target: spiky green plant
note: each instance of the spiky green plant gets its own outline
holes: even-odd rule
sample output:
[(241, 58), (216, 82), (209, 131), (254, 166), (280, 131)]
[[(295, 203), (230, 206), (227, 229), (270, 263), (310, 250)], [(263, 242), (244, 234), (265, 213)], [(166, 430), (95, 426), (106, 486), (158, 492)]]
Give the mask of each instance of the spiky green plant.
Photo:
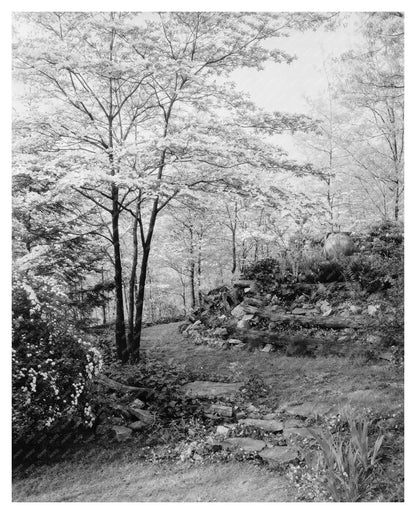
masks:
[(321, 470), (324, 480), (324, 484), (331, 498), (337, 502), (356, 502), (365, 498), (374, 486), (375, 471), (379, 458), (380, 451), (384, 436), (379, 435), (374, 444), (370, 445), (368, 434), (369, 423), (364, 420), (360, 421), (349, 419), (350, 436), (346, 437), (339, 434), (335, 436), (331, 435), (326, 438), (311, 429), (310, 432), (316, 440), (322, 451)]

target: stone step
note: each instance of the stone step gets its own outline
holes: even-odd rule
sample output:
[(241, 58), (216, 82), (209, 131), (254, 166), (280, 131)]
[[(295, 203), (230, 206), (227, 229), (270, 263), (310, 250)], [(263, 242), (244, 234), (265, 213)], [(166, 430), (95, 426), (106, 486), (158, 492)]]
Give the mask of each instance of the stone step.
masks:
[(229, 383), (202, 381), (197, 381), (186, 384), (181, 387), (181, 391), (185, 396), (193, 398), (206, 398), (210, 399), (215, 398), (225, 398), (229, 399), (235, 396), (244, 384), (243, 382)]
[(124, 426), (118, 426), (116, 425), (111, 427), (111, 432), (114, 437), (118, 442), (122, 442), (127, 440), (131, 438), (132, 433), (132, 429), (128, 428)]
[(239, 425), (259, 428), (265, 431), (276, 433), (277, 432), (283, 432), (284, 426), (282, 422), (275, 420), (259, 419), (249, 418), (245, 418), (238, 421)]
[(276, 468), (282, 465), (291, 463), (298, 459), (298, 451), (295, 447), (279, 446), (263, 449), (258, 455), (272, 468)]
[(242, 450), (248, 452), (258, 452), (262, 450), (266, 447), (266, 443), (262, 440), (259, 440), (251, 438), (242, 438), (236, 437), (238, 438), (229, 438), (217, 444), (221, 445), (223, 449), (224, 448), (237, 449)]
[(291, 416), (299, 416), (305, 418), (315, 418), (318, 416), (326, 416), (336, 414), (338, 410), (335, 406), (322, 402), (306, 402), (302, 404), (296, 405), (287, 405), (282, 407), (280, 411), (285, 413)]

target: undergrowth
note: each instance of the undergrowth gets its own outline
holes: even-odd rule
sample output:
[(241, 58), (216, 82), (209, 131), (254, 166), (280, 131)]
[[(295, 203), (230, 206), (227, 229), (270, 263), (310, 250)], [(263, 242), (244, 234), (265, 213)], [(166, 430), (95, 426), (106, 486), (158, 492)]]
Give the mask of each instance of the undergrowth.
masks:
[(308, 429), (314, 439), (315, 455), (313, 459), (307, 457), (302, 464), (291, 468), (289, 477), (298, 487), (299, 500), (311, 501), (355, 502), (368, 501), (386, 501), (382, 488), (384, 471), (382, 463), (384, 435), (379, 432), (376, 438), (370, 429), (371, 424), (366, 420), (349, 418), (348, 423), (344, 423), (337, 427), (336, 433), (321, 434), (312, 429)]

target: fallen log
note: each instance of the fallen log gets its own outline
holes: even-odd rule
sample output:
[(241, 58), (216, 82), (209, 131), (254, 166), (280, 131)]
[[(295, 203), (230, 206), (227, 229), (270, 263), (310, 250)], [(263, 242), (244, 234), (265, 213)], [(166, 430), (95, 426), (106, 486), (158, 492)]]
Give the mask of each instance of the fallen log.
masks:
[(355, 317), (354, 319), (340, 316), (331, 316), (329, 317), (313, 315), (307, 315), (285, 314), (280, 312), (276, 312), (266, 308), (259, 310), (256, 314), (258, 317), (267, 319), (272, 322), (281, 323), (291, 323), (298, 324), (304, 327), (315, 327), (331, 329), (359, 328), (363, 326), (364, 319)]
[(99, 376), (95, 377), (94, 381), (99, 384), (104, 386), (111, 390), (123, 393), (135, 393), (137, 397), (142, 398), (148, 399), (155, 394), (151, 389), (126, 385), (116, 381), (104, 375)]
[(318, 346), (323, 344), (328, 345), (333, 345), (337, 343), (337, 338), (333, 337), (324, 339), (307, 336), (290, 335), (269, 331), (265, 331), (253, 329), (249, 329), (251, 330), (241, 331), (238, 334), (239, 340), (249, 345), (250, 347), (255, 348), (266, 344), (270, 344), (276, 348), (285, 348), (289, 345), (293, 344), (298, 345)]
[(240, 340), (246, 345), (246, 349), (250, 351), (257, 350), (266, 345), (272, 346), (275, 350), (284, 351), (287, 356), (308, 356), (312, 357), (318, 355), (345, 355), (349, 345), (350, 340), (341, 342), (337, 337), (318, 337), (278, 334), (268, 331), (251, 329), (246, 331), (241, 331), (238, 335)]

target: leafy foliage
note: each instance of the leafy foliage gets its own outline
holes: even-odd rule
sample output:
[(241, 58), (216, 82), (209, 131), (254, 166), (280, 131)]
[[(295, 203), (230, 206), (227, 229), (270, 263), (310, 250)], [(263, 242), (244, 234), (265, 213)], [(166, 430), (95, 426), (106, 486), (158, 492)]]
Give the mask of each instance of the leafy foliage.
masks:
[(330, 436), (326, 438), (311, 430), (310, 431), (317, 441), (322, 451), (323, 459), (320, 464), (320, 470), (324, 472), (324, 484), (329, 494), (329, 499), (339, 502), (354, 502), (365, 499), (372, 489), (381, 446), (383, 442), (383, 436), (379, 435), (375, 442), (371, 445), (369, 441), (368, 428), (368, 421), (349, 420), (350, 435), (348, 439), (338, 436)]
[(35, 291), (27, 282), (17, 278), (13, 286), (13, 349), (12, 368), (13, 390), (13, 432), (20, 436), (52, 426), (58, 420), (77, 420), (91, 427), (94, 417), (90, 403), (89, 385), (91, 378), (101, 369), (101, 355), (93, 346), (76, 335), (62, 320), (62, 291), (46, 285), (42, 290)]
[(305, 462), (296, 466), (292, 466), (289, 472), (289, 478), (299, 487), (299, 499), (309, 501), (323, 501), (346, 502), (371, 501), (378, 497), (379, 489), (382, 482), (382, 467), (381, 462), (384, 453), (381, 449), (384, 441), (384, 436), (380, 434), (374, 439), (372, 427), (367, 420), (359, 419), (349, 416), (348, 420), (341, 418), (339, 414), (336, 418), (327, 420), (328, 435), (321, 435), (312, 429), (308, 429), (314, 439), (303, 441), (302, 448), (305, 455)]

